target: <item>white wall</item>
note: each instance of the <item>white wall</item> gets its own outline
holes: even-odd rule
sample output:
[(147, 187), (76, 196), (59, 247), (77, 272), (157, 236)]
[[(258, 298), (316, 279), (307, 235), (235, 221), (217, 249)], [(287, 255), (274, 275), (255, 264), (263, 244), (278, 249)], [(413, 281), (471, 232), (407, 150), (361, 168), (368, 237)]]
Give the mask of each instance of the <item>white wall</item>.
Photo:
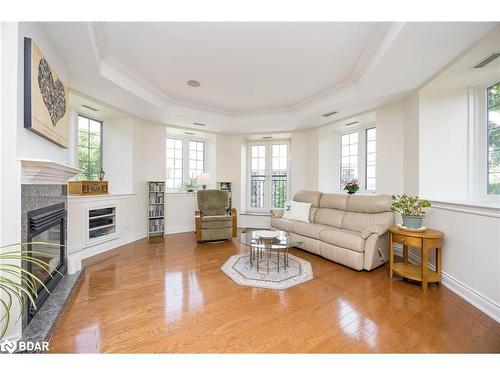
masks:
[(103, 170), (106, 172), (105, 179), (109, 181), (109, 191), (111, 194), (126, 193), (131, 193), (133, 189), (134, 158), (142, 155), (134, 153), (134, 146), (137, 142), (134, 136), (137, 135), (137, 130), (134, 135), (134, 121), (131, 117), (124, 117), (119, 119), (105, 120), (103, 126)]
[(403, 141), (403, 148), (404, 152), (403, 159), (403, 192), (408, 194), (417, 195), (419, 194), (419, 107), (420, 105), (418, 92), (414, 92), (404, 100), (404, 118)]
[[(0, 23), (0, 132), (0, 245), (19, 243), (21, 239), (20, 227), (21, 206), (20, 191), (20, 166), (16, 159), (17, 128), (20, 124), (19, 113), (18, 90), (23, 90), (19, 85), (17, 73), (19, 67), (18, 62), (18, 23)], [(6, 333), (6, 338), (17, 339), (21, 334), (21, 321), (13, 319)], [(20, 309), (18, 305), (14, 305), (12, 311), (13, 316), (18, 316)]]
[(380, 194), (398, 194), (403, 192), (403, 162), (404, 158), (403, 154), (404, 150), (403, 135), (405, 111), (404, 110), (404, 101), (400, 101), (390, 103), (376, 109), (376, 191)]

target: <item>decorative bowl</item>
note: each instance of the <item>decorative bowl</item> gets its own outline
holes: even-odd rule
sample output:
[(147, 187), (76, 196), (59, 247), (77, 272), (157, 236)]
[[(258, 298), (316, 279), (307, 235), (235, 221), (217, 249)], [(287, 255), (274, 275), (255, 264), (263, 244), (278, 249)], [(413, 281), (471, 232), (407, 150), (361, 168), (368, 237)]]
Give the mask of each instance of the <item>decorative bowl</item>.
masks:
[(263, 230), (259, 230), (254, 232), (257, 237), (264, 239), (272, 239), (276, 238), (280, 236), (280, 232), (279, 231)]

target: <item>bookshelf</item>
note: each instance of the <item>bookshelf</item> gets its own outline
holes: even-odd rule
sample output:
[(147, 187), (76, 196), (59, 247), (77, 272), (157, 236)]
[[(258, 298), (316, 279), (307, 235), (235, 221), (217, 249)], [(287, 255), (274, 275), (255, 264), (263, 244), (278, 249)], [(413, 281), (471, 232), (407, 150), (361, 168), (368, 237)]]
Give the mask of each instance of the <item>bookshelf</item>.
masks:
[(147, 181), (148, 193), (148, 238), (158, 236), (165, 236), (165, 181)]
[(228, 210), (229, 214), (231, 212), (232, 204), (232, 183), (230, 182), (217, 182), (217, 189), (224, 191), (227, 191), (229, 196), (229, 205)]

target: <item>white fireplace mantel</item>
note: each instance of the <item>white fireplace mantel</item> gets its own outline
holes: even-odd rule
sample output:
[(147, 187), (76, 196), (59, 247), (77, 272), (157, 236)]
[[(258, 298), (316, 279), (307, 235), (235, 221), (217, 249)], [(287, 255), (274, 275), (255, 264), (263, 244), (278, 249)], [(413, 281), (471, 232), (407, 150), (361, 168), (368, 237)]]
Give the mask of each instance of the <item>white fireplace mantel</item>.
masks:
[(56, 185), (67, 184), (68, 180), (81, 172), (79, 169), (52, 161), (41, 159), (18, 159), (21, 163), (21, 180), (22, 184), (51, 184)]

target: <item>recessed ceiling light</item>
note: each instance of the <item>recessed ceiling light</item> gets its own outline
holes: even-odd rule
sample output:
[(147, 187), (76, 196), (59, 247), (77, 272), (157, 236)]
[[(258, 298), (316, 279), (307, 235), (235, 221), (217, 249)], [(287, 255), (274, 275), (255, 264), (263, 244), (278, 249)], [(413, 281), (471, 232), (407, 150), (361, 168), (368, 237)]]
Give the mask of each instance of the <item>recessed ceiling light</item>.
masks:
[(271, 139), (274, 137), (270, 136), (263, 136), (262, 139)]
[(188, 82), (187, 80), (187, 85), (191, 87), (198, 87), (200, 86), (200, 82), (195, 80), (189, 80)]
[(193, 125), (198, 126), (200, 126), (203, 127), (207, 125), (203, 123), (193, 122)]
[(339, 113), (336, 111), (333, 111), (329, 112), (322, 114), (323, 117), (328, 117), (330, 116)]
[(355, 122), (346, 123), (345, 126), (350, 126), (360, 123), (357, 121), (353, 121)]
[(184, 134), (189, 135), (195, 135), (195, 133), (191, 132), (186, 132), (188, 131), (184, 132)]

